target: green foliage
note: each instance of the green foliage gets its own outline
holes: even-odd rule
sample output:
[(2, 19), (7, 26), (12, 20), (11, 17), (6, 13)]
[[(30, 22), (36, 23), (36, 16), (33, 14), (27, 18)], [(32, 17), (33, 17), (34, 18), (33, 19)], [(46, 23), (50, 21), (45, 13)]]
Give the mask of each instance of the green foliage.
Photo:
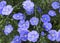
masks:
[[(21, 12), (25, 14), (27, 16), (28, 16), (27, 19), (32, 18), (30, 17), (35, 16), (41, 18), (41, 15), (48, 12), (48, 10), (53, 9), (51, 7), (51, 3), (54, 1), (60, 1), (58, 0), (31, 0), (35, 3), (35, 7), (38, 6), (40, 6), (42, 8), (43, 12), (42, 14), (39, 14), (35, 8), (35, 12), (34, 15), (29, 16), (27, 15), (25, 13), (24, 9), (22, 7), (22, 2), (25, 0), (6, 0), (7, 2), (7, 4), (9, 4), (13, 6), (14, 8), (14, 10), (11, 15), (7, 16), (4, 16), (0, 15), (0, 43), (10, 43), (10, 42), (13, 38), (14, 36), (18, 34), (17, 29), (18, 25), (17, 27), (18, 21), (12, 19), (12, 15), (15, 13)], [(51, 17), (51, 21), (53, 25), (53, 28), (57, 30), (59, 30), (60, 28), (60, 16), (58, 12), (58, 10), (56, 10), (57, 16), (55, 17)], [(12, 24), (14, 28), (13, 32), (7, 36), (5, 35), (3, 31), (4, 30), (4, 26), (7, 24)], [(45, 36), (44, 37), (40, 36), (40, 37), (36, 43), (53, 43), (50, 41), (48, 40), (46, 36), (48, 35)], [(35, 27), (30, 27), (29, 31), (30, 30), (36, 30), (40, 33), (43, 29), (42, 27), (42, 23), (40, 22), (39, 21), (39, 25)], [(31, 42), (23, 42), (26, 43), (33, 43)], [(57, 42), (52, 42), (54, 43), (55, 43)]]

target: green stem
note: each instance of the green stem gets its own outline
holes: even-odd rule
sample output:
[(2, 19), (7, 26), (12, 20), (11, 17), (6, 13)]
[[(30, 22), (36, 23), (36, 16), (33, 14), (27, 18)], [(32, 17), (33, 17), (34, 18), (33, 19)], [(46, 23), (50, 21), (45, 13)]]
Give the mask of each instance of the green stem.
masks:
[(35, 6), (35, 18), (36, 16), (36, 4)]
[(19, 3), (12, 8), (15, 8), (21, 4), (23, 2), (21, 2)]
[[(35, 7), (35, 17), (37, 17), (36, 12), (36, 4)], [(33, 26), (35, 27), (37, 31), (39, 30), (37, 26)]]

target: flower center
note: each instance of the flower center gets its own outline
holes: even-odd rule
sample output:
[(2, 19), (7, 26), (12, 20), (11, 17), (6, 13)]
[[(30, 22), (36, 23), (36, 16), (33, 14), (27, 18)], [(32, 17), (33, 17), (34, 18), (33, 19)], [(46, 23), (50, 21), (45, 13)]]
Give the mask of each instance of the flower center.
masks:
[(54, 36), (54, 34), (51, 35)]
[(32, 35), (32, 38), (34, 38), (34, 35)]

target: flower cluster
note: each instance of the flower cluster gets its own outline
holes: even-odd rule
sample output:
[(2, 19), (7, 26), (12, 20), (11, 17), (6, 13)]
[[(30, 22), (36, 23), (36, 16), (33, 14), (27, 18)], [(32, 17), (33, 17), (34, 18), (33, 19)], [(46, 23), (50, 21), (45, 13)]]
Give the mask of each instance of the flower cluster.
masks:
[(5, 15), (10, 15), (12, 13), (13, 9), (14, 8), (10, 5), (5, 5), (7, 4), (6, 1), (1, 1), (0, 4), (0, 14)]
[[(16, 20), (20, 21), (18, 23), (18, 27), (17, 32), (19, 32), (19, 36), (15, 36), (11, 42), (12, 43), (19, 43), (20, 40), (20, 42), (23, 41), (27, 41), (28, 40), (32, 42), (36, 42), (37, 41), (39, 37), (39, 33), (38, 32), (34, 30), (30, 31), (28, 30), (30, 26), (30, 23), (33, 27), (34, 26), (38, 25), (39, 19), (37, 17), (33, 17), (29, 20), (26, 20), (26, 16), (22, 13), (21, 12), (13, 14), (12, 18), (15, 20)], [(29, 15), (33, 14), (34, 8), (34, 4), (31, 0), (27, 0), (22, 3), (23, 7), (28, 15)], [(28, 9), (28, 10), (27, 11), (27, 9)]]
[[(57, 15), (55, 11), (57, 9), (59, 9), (59, 13), (60, 11), (59, 7), (60, 9), (60, 3), (58, 2), (53, 2), (51, 5), (54, 10), (50, 10), (49, 9), (48, 14), (43, 14), (41, 18), (42, 23), (43, 21), (43, 26), (44, 30), (48, 32), (47, 38), (51, 41), (55, 41), (60, 42), (60, 36), (59, 38), (60, 34), (59, 35), (60, 31), (60, 29), (57, 33), (57, 31), (52, 29), (52, 25), (50, 16), (53, 17)], [(41, 32), (41, 35), (44, 36), (44, 32)]]
[[(34, 7), (35, 7), (34, 2), (32, 2), (31, 0), (25, 0), (25, 1), (23, 1), (22, 6), (23, 8), (26, 11), (26, 13), (22, 13), (22, 12), (15, 13), (12, 15), (12, 19), (17, 21), (17, 31), (19, 33), (19, 35), (15, 35), (12, 41), (12, 39), (10, 43), (22, 43), (22, 41), (30, 41), (30, 42), (37, 42), (39, 37), (41, 35), (42, 36), (44, 37), (45, 36), (45, 33), (44, 33), (45, 31), (48, 32), (47, 38), (52, 41), (55, 41), (56, 40), (58, 42), (60, 41), (60, 30), (58, 32), (55, 30), (52, 29), (52, 27), (53, 26), (51, 22), (51, 17), (53, 17), (57, 15), (55, 11), (56, 9), (59, 9), (59, 13), (60, 13), (60, 3), (59, 2), (54, 2), (51, 5), (54, 10), (49, 10), (48, 13), (42, 15), (41, 18), (38, 18), (39, 17), (34, 16), (28, 19), (26, 19), (27, 18), (25, 14), (28, 14), (29, 17), (31, 14), (34, 14)], [(2, 1), (0, 2), (0, 13), (1, 15), (6, 15), (7, 16), (7, 15), (10, 15), (12, 12), (14, 8), (14, 7), (12, 7), (12, 5), (6, 5), (7, 4), (6, 1)], [(8, 25), (5, 25), (5, 27), (4, 27), (4, 33), (6, 36), (9, 35), (13, 30), (14, 28), (13, 25), (9, 24)], [(38, 29), (39, 27), (38, 27), (38, 23), (40, 27), (40, 24), (39, 24), (41, 20), (41, 23), (44, 23), (42, 24), (42, 27), (44, 30), (40, 32), (40, 35), (39, 34), (38, 31), (39, 29)], [(42, 14), (42, 9), (38, 5), (36, 9), (37, 9), (37, 11)], [(37, 31), (35, 29), (34, 30), (30, 30), (31, 25), (32, 27), (36, 27), (37, 28)], [(38, 27), (38, 28), (37, 28)]]
[(48, 39), (52, 41), (53, 41), (57, 40), (55, 41), (60, 42), (60, 29), (59, 31), (53, 30), (51, 30), (47, 33), (49, 33), (47, 36)]

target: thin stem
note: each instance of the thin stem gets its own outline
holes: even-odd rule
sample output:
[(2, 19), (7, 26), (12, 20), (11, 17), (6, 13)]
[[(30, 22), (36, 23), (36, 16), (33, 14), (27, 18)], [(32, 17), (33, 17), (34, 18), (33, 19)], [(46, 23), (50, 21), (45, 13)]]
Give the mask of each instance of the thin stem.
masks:
[(36, 4), (35, 6), (35, 18), (36, 16)]
[(15, 7), (19, 6), (19, 4), (23, 3), (21, 2), (19, 3), (12, 8), (17, 8)]
[[(36, 4), (35, 7), (35, 17), (37, 17), (36, 12)], [(39, 30), (37, 25), (36, 27), (35, 25), (36, 30), (38, 31)]]

